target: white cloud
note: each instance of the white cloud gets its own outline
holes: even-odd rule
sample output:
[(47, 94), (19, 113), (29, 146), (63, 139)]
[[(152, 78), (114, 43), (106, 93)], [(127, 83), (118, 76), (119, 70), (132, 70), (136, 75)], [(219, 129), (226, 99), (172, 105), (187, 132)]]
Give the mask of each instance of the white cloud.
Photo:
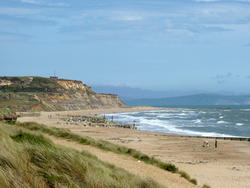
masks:
[(41, 12), (41, 10), (34, 9), (22, 8), (5, 7), (4, 7), (0, 7), (0, 14), (15, 16), (26, 16), (33, 15), (37, 14)]
[(216, 2), (220, 0), (218, 0), (194, 0), (197, 2)]
[(111, 15), (109, 15), (109, 19), (113, 20), (128, 21), (138, 21), (143, 19), (143, 15), (141, 13), (131, 12), (127, 11), (129, 12), (123, 11), (113, 11)]
[(60, 3), (47, 3), (48, 6), (52, 6), (63, 7), (69, 7), (69, 4), (65, 3), (58, 2)]
[(112, 10), (104, 11), (106, 10), (95, 10), (91, 11), (85, 11), (79, 15), (71, 17), (75, 20), (82, 20), (95, 19), (95, 20), (99, 19), (103, 19), (111, 21), (138, 21), (142, 20), (149, 15), (146, 15), (148, 14), (138, 11), (139, 12), (130, 11)]
[(132, 15), (124, 15), (126, 16), (122, 16), (114, 19), (120, 20), (129, 21), (136, 21), (141, 20), (144, 18), (142, 16)]
[(55, 2), (51, 3), (47, 1), (35, 0), (19, 0), (23, 3), (38, 5), (50, 6), (54, 7), (52, 6), (57, 7), (67, 7), (70, 6), (66, 3), (60, 2)]
[(35, 4), (40, 4), (40, 1), (34, 0), (21, 0), (22, 3), (26, 3)]
[(20, 1), (24, 3), (35, 4), (41, 4), (41, 2), (37, 0), (22, 0)]

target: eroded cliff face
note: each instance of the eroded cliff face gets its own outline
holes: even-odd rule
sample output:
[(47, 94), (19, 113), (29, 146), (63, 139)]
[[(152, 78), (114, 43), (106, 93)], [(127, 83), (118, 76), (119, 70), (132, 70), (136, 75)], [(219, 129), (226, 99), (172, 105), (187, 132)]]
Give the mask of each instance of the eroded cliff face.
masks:
[(36, 77), (0, 77), (0, 108), (3, 107), (12, 108), (16, 110), (23, 111), (37, 110), (39, 111), (43, 110), (47, 111), (66, 110), (75, 110), (88, 109), (101, 108), (122, 107), (126, 106), (117, 95), (105, 94), (97, 94), (88, 86), (80, 81), (60, 79), (55, 79)]
[(96, 96), (103, 106), (109, 106), (111, 107), (116, 106), (121, 107), (119, 106), (124, 106), (124, 104), (118, 95), (108, 94), (96, 94)]

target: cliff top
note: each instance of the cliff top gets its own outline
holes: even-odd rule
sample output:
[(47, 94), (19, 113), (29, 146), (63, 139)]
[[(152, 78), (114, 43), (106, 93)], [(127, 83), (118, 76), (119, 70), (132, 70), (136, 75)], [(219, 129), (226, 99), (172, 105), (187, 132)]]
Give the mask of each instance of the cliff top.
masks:
[(63, 79), (59, 79), (55, 77), (48, 78), (35, 76), (29, 76), (25, 77), (0, 77), (0, 91), (5, 92), (61, 92), (65, 90), (80, 89), (86, 89), (84, 88), (92, 89), (80, 81), (76, 80)]

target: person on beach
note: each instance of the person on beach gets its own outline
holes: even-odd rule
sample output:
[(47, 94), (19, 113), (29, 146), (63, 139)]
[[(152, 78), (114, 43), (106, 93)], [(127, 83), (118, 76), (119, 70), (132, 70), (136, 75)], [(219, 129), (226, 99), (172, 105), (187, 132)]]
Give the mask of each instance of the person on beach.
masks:
[(209, 147), (210, 146), (208, 141), (206, 139), (203, 143), (203, 147)]
[(217, 148), (218, 144), (217, 146), (218, 142), (217, 144), (217, 139), (215, 139), (215, 148)]

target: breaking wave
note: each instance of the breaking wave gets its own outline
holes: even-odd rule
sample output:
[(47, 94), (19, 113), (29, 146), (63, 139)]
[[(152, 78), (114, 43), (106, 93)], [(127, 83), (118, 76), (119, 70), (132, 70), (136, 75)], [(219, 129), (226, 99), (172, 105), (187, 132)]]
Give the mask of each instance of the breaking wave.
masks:
[(174, 110), (170, 110), (150, 111), (142, 112), (122, 113), (106, 114), (106, 118), (113, 118), (114, 121), (122, 123), (131, 124), (135, 123), (138, 129), (143, 130), (161, 132), (175, 134), (195, 136), (214, 137), (232, 137), (236, 136), (241, 137), (249, 137), (250, 133), (250, 120), (249, 111), (240, 109), (227, 111), (223, 110), (215, 109), (209, 109), (203, 110), (199, 109), (185, 110), (180, 110), (176, 109)]

